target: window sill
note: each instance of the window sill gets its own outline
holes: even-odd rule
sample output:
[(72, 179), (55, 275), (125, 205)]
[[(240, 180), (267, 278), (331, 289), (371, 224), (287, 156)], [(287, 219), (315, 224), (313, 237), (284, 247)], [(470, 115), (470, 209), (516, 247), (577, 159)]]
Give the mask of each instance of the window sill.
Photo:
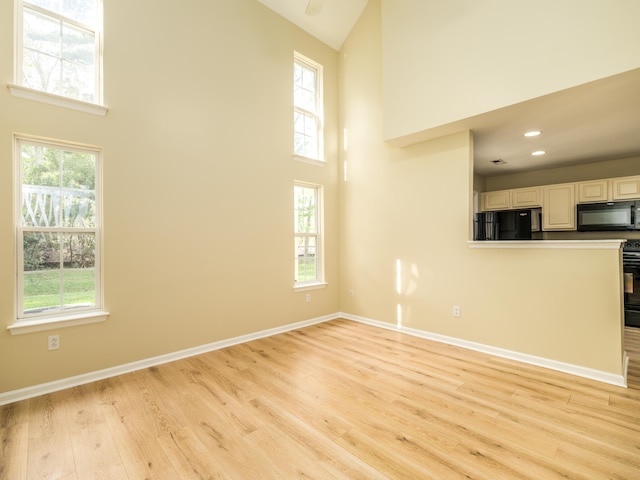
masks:
[(314, 283), (308, 283), (297, 286), (298, 285), (294, 285), (293, 289), (295, 293), (296, 292), (326, 288), (328, 284), (327, 282), (318, 282)]
[(83, 112), (101, 116), (105, 116), (109, 109), (102, 105), (82, 101), (29, 88), (22, 86), (11, 84), (7, 84), (12, 96), (25, 99), (58, 106)]
[(107, 319), (109, 312), (101, 311), (88, 311), (79, 313), (51, 316), (44, 318), (25, 320), (18, 320), (13, 324), (6, 327), (12, 335), (16, 335), (49, 330), (101, 322)]
[(328, 163), (326, 161), (312, 158), (294, 154), (293, 156), (295, 160), (300, 162), (305, 163), (316, 166), (324, 166)]

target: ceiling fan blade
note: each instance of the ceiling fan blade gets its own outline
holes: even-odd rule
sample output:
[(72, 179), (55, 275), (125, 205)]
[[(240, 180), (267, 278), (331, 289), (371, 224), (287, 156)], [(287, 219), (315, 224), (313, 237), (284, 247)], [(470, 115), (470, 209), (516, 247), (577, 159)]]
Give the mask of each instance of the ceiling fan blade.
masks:
[(319, 14), (322, 8), (323, 0), (308, 0), (307, 6), (305, 12), (305, 14), (310, 16), (314, 16)]

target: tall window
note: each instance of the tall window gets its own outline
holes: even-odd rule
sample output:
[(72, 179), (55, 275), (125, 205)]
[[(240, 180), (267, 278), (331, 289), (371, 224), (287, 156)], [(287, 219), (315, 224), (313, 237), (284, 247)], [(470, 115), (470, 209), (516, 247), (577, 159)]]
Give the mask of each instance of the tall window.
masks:
[(18, 177), (17, 247), (18, 255), (18, 318), (21, 319), (100, 309), (101, 305), (100, 268), (100, 151), (56, 143), (37, 141), (25, 138), (16, 138), (16, 158)]
[(83, 101), (98, 104), (102, 102), (100, 81), (101, 73), (100, 49), (101, 13), (101, 0), (16, 0), (18, 11), (17, 60), (17, 71), (16, 80), (20, 85), (37, 90)]
[(295, 266), (295, 279), (296, 287), (321, 282), (323, 278), (321, 255), (322, 248), (321, 225), (321, 186), (302, 183), (296, 183), (294, 187), (294, 230)]
[(322, 66), (297, 53), (294, 56), (294, 152), (296, 156), (323, 161), (323, 120), (322, 97)]

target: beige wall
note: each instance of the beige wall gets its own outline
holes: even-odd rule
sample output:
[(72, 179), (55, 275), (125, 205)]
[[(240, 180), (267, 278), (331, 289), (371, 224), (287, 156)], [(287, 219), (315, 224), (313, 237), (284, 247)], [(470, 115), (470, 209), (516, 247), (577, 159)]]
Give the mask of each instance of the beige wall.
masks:
[(412, 0), (383, 0), (383, 39), (384, 139), (395, 139), (612, 75), (640, 67), (640, 2), (633, 0), (539, 0), (532, 5), (520, 0)]
[[(380, 0), (372, 0), (344, 46), (341, 58), (342, 122), (349, 135), (348, 150), (342, 154), (347, 166), (347, 179), (341, 187), (341, 308), (351, 314), (569, 363), (616, 374), (622, 372), (622, 335), (620, 254), (618, 250), (478, 250), (469, 248), (473, 144), (468, 131), (403, 148), (393, 148), (383, 142), (382, 59)], [(452, 305), (461, 305), (461, 318), (452, 317)]]
[[(11, 97), (6, 89), (0, 89), (0, 326), (14, 322), (15, 273), (12, 198), (12, 133), (21, 132), (104, 147), (104, 239), (105, 305), (112, 315), (105, 323), (16, 336), (0, 329), (0, 393), (340, 311), (504, 348), (619, 374), (621, 370), (621, 328), (618, 251), (481, 251), (468, 249), (472, 178), (472, 141), (468, 131), (398, 150), (383, 143), (381, 3), (372, 0), (340, 55), (252, 0), (165, 2), (113, 0), (105, 3), (105, 103), (111, 108), (105, 119)], [(312, 291), (312, 303), (292, 291), (292, 183), (295, 179), (325, 184), (326, 265), (328, 288)], [(328, 167), (322, 168), (294, 162), (291, 157), (291, 63), (294, 48), (324, 65)], [(12, 82), (13, 0), (0, 0), (0, 85)], [(62, 349), (47, 353), (46, 336), (59, 332)], [(344, 126), (349, 140), (346, 152), (337, 151)], [(453, 303), (462, 306), (462, 316), (454, 321), (451, 312)], [(338, 80), (342, 107), (338, 111)]]
[[(172, 2), (113, 0), (104, 2), (104, 32), (105, 104), (111, 109), (105, 118), (11, 97), (5, 85), (13, 80), (13, 0), (0, 0), (0, 135), (0, 393), (319, 316), (338, 311), (337, 219), (338, 215), (337, 52), (303, 32), (254, 0)], [(104, 147), (104, 255), (105, 307), (112, 313), (105, 323), (13, 336), (4, 328), (14, 322), (15, 269), (14, 265), (12, 133), (26, 133)], [(312, 302), (306, 304), (303, 293), (293, 293), (293, 180), (316, 182), (325, 185), (326, 273), (329, 287), (311, 292)], [(292, 66), (294, 49), (324, 65), (327, 167), (315, 167), (292, 160)], [(48, 353), (46, 336), (60, 333), (61, 350)]]

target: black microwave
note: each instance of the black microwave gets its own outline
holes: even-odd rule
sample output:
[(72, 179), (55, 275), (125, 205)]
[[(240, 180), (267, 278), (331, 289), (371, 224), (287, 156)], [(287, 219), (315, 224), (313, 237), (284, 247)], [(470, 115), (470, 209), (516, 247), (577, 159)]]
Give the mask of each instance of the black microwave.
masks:
[(610, 231), (633, 230), (640, 230), (640, 201), (622, 201), (618, 202), (614, 202), (583, 204), (577, 204), (577, 231)]

